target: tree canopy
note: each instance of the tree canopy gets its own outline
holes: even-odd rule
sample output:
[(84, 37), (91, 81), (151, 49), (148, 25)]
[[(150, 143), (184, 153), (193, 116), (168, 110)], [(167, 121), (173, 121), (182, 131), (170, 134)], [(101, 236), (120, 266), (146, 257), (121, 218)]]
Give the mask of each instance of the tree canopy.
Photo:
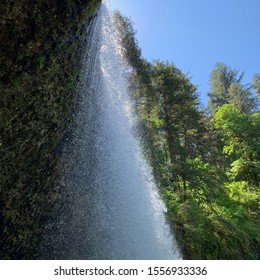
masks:
[(223, 63), (217, 63), (210, 76), (209, 107), (210, 115), (206, 109), (201, 109), (197, 88), (191, 82), (189, 77), (181, 72), (173, 63), (161, 61), (147, 62), (142, 57), (131, 21), (117, 12), (115, 16), (116, 25), (120, 34), (122, 51), (124, 55), (124, 59), (132, 68), (129, 80), (130, 88), (139, 119), (140, 130), (138, 136), (143, 149), (152, 168), (157, 182), (168, 209), (168, 215), (185, 258), (196, 259), (254, 259), (259, 258), (259, 251), (255, 250), (260, 246), (259, 227), (259, 214), (260, 138), (260, 116), (257, 97), (260, 91), (260, 74), (254, 76), (252, 84), (243, 84), (244, 73)]

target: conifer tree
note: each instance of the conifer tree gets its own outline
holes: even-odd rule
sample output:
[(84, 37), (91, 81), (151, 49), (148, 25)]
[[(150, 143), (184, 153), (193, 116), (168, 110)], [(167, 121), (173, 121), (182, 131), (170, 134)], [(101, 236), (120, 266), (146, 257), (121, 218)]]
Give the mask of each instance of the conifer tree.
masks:
[(240, 71), (232, 68), (222, 63), (217, 63), (211, 74), (210, 79), (210, 90), (208, 94), (209, 98), (209, 104), (208, 104), (212, 114), (215, 115), (219, 107), (223, 106), (225, 104), (235, 104), (236, 107), (243, 112), (247, 113), (251, 113), (255, 111), (257, 107), (257, 102), (251, 90), (251, 86), (245, 85), (242, 84), (244, 73), (240, 73)]

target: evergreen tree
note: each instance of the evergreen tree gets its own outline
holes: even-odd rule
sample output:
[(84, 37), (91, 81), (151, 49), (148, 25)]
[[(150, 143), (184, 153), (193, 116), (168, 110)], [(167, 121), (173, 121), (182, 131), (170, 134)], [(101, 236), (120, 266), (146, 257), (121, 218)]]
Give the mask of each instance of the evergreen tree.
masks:
[(260, 74), (255, 74), (253, 78), (253, 86), (255, 90), (259, 100), (260, 98)]
[(257, 104), (256, 100), (251, 91), (251, 86), (242, 85), (242, 81), (244, 73), (239, 74), (239, 70), (233, 69), (229, 66), (222, 63), (217, 63), (211, 74), (210, 79), (210, 92), (208, 93), (209, 99), (209, 107), (213, 116), (217, 112), (218, 108), (226, 104), (235, 104), (242, 112), (249, 113), (254, 112), (257, 108)]
[(187, 160), (196, 157), (197, 142), (197, 133), (199, 125), (199, 121), (200, 115), (197, 108), (198, 102), (198, 98), (196, 92), (196, 88), (183, 73), (172, 64), (160, 62), (158, 62), (153, 66), (152, 79), (153, 85), (159, 97), (160, 103), (160, 110), (164, 125), (165, 135), (167, 141), (169, 156), (171, 167), (171, 179), (176, 187), (181, 179), (185, 194), (187, 190), (187, 182), (189, 179), (189, 171), (190, 167)]
[(251, 87), (246, 88), (240, 84), (238, 83), (232, 83), (229, 88), (228, 94), (229, 92), (228, 103), (230, 104), (234, 104), (237, 109), (244, 113), (249, 114), (257, 110), (257, 101), (253, 94), (250, 90)]
[(195, 86), (190, 82), (189, 78), (172, 64), (168, 62), (161, 62), (149, 63), (141, 57), (141, 53), (131, 21), (116, 11), (114, 18), (117, 30), (120, 34), (120, 46), (124, 61), (130, 68), (129, 88), (131, 92), (139, 119), (137, 136), (148, 160), (153, 169), (155, 177), (165, 198), (168, 209), (168, 216), (173, 225), (185, 258), (222, 259), (232, 259), (241, 258), (252, 259), (257, 258), (258, 252), (254, 249), (260, 246), (259, 233), (257, 222), (257, 213), (259, 206), (259, 197), (257, 188), (259, 184), (259, 156), (260, 116), (257, 112), (257, 102), (252, 92), (253, 86), (258, 96), (260, 92), (260, 75), (255, 75), (252, 86), (242, 84), (243, 73), (219, 62), (211, 73), (210, 82), (211, 82), (209, 106), (211, 114), (199, 109), (199, 104)]

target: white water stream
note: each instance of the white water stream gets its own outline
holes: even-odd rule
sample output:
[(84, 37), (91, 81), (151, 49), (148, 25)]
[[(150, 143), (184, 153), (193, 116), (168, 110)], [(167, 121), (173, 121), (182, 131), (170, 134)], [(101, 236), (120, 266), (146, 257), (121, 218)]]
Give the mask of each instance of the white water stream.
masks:
[(165, 206), (160, 198), (150, 170), (144, 160), (132, 132), (132, 126), (135, 121), (131, 106), (132, 102), (128, 93), (127, 70), (122, 62), (119, 50), (117, 37), (107, 5), (103, 3), (97, 16), (91, 32), (88, 55), (83, 68), (81, 85), (80, 90), (81, 100), (77, 114), (77, 128), (71, 154), (64, 156), (64, 176), (62, 184), (69, 190), (68, 195), (71, 199), (70, 214), (66, 221), (68, 228), (65, 235), (69, 237), (65, 251), (66, 258), (73, 259), (180, 259), (180, 254), (176, 242), (165, 219)]

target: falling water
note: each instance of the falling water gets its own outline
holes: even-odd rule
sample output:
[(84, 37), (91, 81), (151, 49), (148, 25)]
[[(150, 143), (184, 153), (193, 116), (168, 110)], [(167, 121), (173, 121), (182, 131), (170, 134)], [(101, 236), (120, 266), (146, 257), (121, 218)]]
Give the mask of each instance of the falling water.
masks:
[(132, 102), (129, 96), (127, 80), (127, 69), (122, 62), (118, 45), (117, 37), (107, 5), (103, 3), (88, 36), (90, 40), (88, 55), (83, 68), (80, 89), (81, 98), (77, 118), (77, 126), (73, 144), (64, 156), (64, 177), (62, 183), (68, 190), (68, 196), (71, 201), (68, 207), (70, 208), (68, 217), (61, 224), (66, 222), (66, 229), (63, 233), (68, 240), (62, 258), (79, 259), (180, 259), (180, 254), (173, 236), (165, 219), (165, 207), (159, 196), (150, 170), (144, 160), (132, 132), (132, 127), (135, 120), (131, 107)]

